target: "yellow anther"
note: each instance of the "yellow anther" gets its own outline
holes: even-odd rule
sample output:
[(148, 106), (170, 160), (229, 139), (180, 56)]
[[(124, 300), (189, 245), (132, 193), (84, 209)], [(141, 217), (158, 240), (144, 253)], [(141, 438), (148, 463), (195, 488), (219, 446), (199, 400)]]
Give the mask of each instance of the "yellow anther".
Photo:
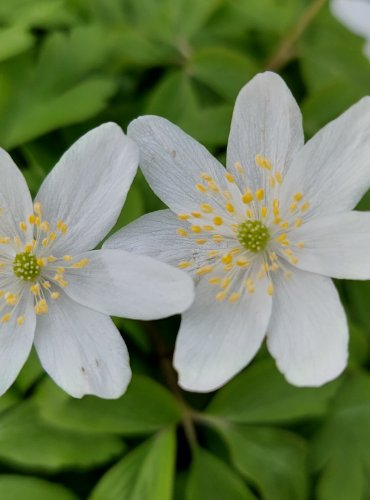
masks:
[(9, 313), (7, 313), (3, 315), (0, 320), (1, 323), (5, 323), (9, 322), (10, 318), (11, 320), (11, 314)]
[(252, 201), (253, 201), (253, 195), (252, 191), (248, 190), (243, 194), (242, 199), (243, 203), (248, 204)]
[(274, 286), (272, 282), (271, 281), (268, 285), (267, 290), (268, 295), (272, 296), (274, 293)]
[(52, 278), (56, 281), (57, 281), (60, 286), (64, 288), (65, 287), (68, 285), (68, 282), (64, 280), (62, 275), (57, 274)]
[(243, 173), (244, 171), (244, 169), (240, 162), (236, 162), (235, 161), (234, 166), (238, 173)]
[(233, 269), (234, 268), (234, 264), (232, 263), (228, 264), (223, 266), (224, 271), (229, 271)]
[(52, 292), (51, 294), (51, 298), (54, 300), (56, 300), (60, 297), (60, 293), (58, 292)]
[(31, 294), (32, 292), (34, 295), (38, 295), (40, 292), (40, 287), (38, 283), (35, 284), (30, 287)]
[(200, 233), (202, 232), (202, 228), (200, 226), (196, 225), (192, 225), (190, 229), (191, 229), (192, 232), (196, 233)]
[(269, 257), (271, 261), (274, 261), (278, 260), (278, 256), (277, 256), (276, 252), (270, 252)]
[(295, 211), (296, 210), (298, 205), (297, 202), (292, 202), (289, 208), (289, 209), (291, 213)]
[(221, 262), (224, 264), (230, 264), (232, 262), (233, 258), (233, 256), (229, 253), (224, 254), (221, 258)]
[(44, 247), (48, 246), (49, 242), (49, 239), (47, 238), (43, 238), (45, 239), (42, 239), (41, 243), (43, 247)]
[(259, 189), (257, 190), (256, 190), (255, 194), (256, 198), (258, 201), (262, 201), (264, 198), (265, 194), (263, 189)]
[(262, 206), (264, 207), (261, 207), (261, 216), (262, 218), (266, 218), (267, 214), (268, 211), (266, 206)]
[(263, 156), (261, 155), (256, 155), (255, 160), (256, 164), (260, 167), (268, 170), (272, 170), (272, 166), (269, 160)]
[(220, 284), (221, 280), (219, 277), (213, 277), (209, 278), (208, 282), (213, 285), (217, 285)]
[(283, 180), (283, 177), (281, 173), (280, 172), (276, 172), (275, 174), (275, 178), (278, 183), (281, 184), (282, 184)]
[(49, 235), (49, 241), (51, 242), (55, 240), (56, 238), (56, 234), (55, 232), (51, 232)]
[(285, 241), (286, 241), (287, 237), (287, 234), (285, 233), (283, 233), (279, 235), (276, 239), (276, 241), (280, 242)]
[(209, 251), (208, 252), (208, 256), (212, 258), (218, 256), (220, 252), (217, 250), (211, 250)]
[(271, 188), (274, 188), (276, 184), (276, 182), (275, 178), (271, 176), (269, 179), (269, 183)]
[(221, 243), (223, 240), (223, 236), (221, 235), (215, 234), (217, 235), (213, 235), (212, 237), (213, 241), (217, 243)]
[(50, 289), (51, 287), (51, 283), (48, 281), (44, 281), (42, 284), (42, 286), (46, 289)]
[(273, 212), (275, 216), (278, 216), (279, 214), (279, 210), (280, 204), (279, 200), (275, 198), (274, 200), (273, 198), (273, 204), (272, 202), (273, 208)]
[(298, 192), (294, 194), (293, 199), (298, 202), (302, 200), (303, 196), (304, 195), (300, 192)]
[(181, 269), (185, 269), (191, 266), (191, 262), (187, 261), (182, 261), (178, 263), (177, 267), (179, 267)]
[(246, 215), (249, 219), (253, 219), (254, 218), (253, 216), (253, 212), (252, 210), (248, 208), (246, 211)]
[(22, 221), (19, 224), (19, 226), (20, 230), (25, 232), (26, 230), (27, 232), (27, 226), (26, 222)]
[(35, 244), (35, 240), (32, 241), (32, 242), (25, 245), (24, 248), (24, 252), (27, 253), (31, 253), (33, 249)]
[(177, 215), (178, 219), (183, 220), (188, 220), (190, 217), (190, 215), (183, 213), (181, 213)]
[(64, 255), (63, 258), (64, 261), (68, 262), (73, 260), (73, 257), (70, 255)]
[(34, 214), (30, 214), (32, 215), (29, 215), (28, 220), (31, 225), (35, 224), (35, 222), (36, 218)]
[(60, 219), (57, 223), (57, 229), (64, 234), (68, 231), (68, 226), (61, 220)]
[(200, 174), (200, 177), (204, 180), (208, 181), (212, 181), (212, 177), (208, 174), (204, 172)]
[[(78, 269), (86, 267), (89, 263), (89, 259), (85, 258), (84, 258), (79, 261), (71, 265), (71, 268)], [(65, 270), (62, 266), (61, 268), (57, 268), (57, 273), (59, 274), (63, 274)]]
[(226, 202), (225, 208), (229, 213), (233, 213), (235, 211), (234, 207), (232, 203), (228, 202), (227, 204)]
[(213, 219), (213, 223), (217, 226), (219, 226), (223, 224), (223, 220), (222, 217), (218, 216), (215, 216)]
[(298, 242), (296, 245), (297, 247), (302, 249), (302, 248), (306, 247), (305, 246), (304, 242)]
[(0, 244), (8, 244), (10, 242), (10, 238), (8, 237), (0, 237)]
[(183, 237), (188, 237), (189, 234), (188, 233), (185, 229), (181, 228), (178, 228), (177, 231), (178, 234)]
[(215, 298), (216, 298), (217, 301), (222, 301), (226, 298), (226, 294), (227, 295), (225, 291), (222, 291), (217, 293)]
[(236, 261), (236, 265), (240, 267), (247, 267), (249, 265), (249, 261), (245, 258), (242, 257), (240, 258)]
[(10, 293), (9, 294), (5, 294), (5, 299), (7, 304), (10, 305), (15, 305), (17, 302), (17, 295)]
[(209, 189), (210, 189), (215, 192), (219, 192), (220, 190), (220, 189), (216, 183), (212, 180), (207, 182)]
[(289, 222), (287, 221), (280, 223), (280, 227), (283, 229), (287, 229), (289, 226)]
[(307, 211), (308, 210), (310, 206), (309, 202), (305, 202), (301, 207), (301, 212), (303, 212), (303, 213)]
[(200, 205), (200, 209), (205, 213), (212, 213), (213, 211), (213, 207), (210, 205), (206, 203), (204, 203)]
[(235, 292), (231, 294), (229, 298), (229, 302), (231, 303), (235, 303), (236, 302), (240, 299), (241, 295), (241, 293), (239, 292)]
[(41, 299), (41, 300), (37, 302), (34, 308), (35, 311), (37, 315), (39, 315), (46, 314), (48, 311), (48, 307), (47, 303), (45, 299)]
[(51, 255), (47, 257), (47, 261), (50, 263), (52, 263), (56, 261), (57, 259), (57, 258)]
[(223, 194), (226, 200), (231, 201), (232, 201), (233, 197), (231, 193), (229, 192), (231, 191), (225, 190), (224, 189)]
[(289, 256), (293, 255), (293, 251), (289, 248), (285, 249), (283, 253), (288, 256)]
[(208, 190), (207, 189), (203, 184), (199, 183), (197, 183), (195, 187), (196, 187), (197, 190), (203, 193), (204, 193)]
[(203, 244), (207, 243), (208, 240), (206, 239), (196, 239), (195, 242), (196, 243), (200, 245), (204, 245)]
[(255, 289), (254, 283), (252, 279), (250, 278), (248, 278), (245, 282), (245, 286), (249, 294), (250, 292), (250, 294), (254, 293)]
[(204, 225), (203, 228), (203, 230), (208, 231), (213, 231), (216, 229), (213, 226), (209, 225)]
[(40, 217), (42, 216), (42, 207), (40, 202), (35, 202), (33, 208), (34, 208), (34, 212)]
[(230, 286), (231, 280), (231, 278), (229, 277), (224, 277), (226, 278), (222, 279), (220, 284), (221, 288), (225, 290), (226, 289)]
[(17, 324), (20, 326), (23, 325), (25, 321), (25, 317), (23, 316), (18, 316), (16, 322), (17, 320)]
[(234, 256), (235, 255), (239, 254), (241, 251), (240, 247), (236, 247), (232, 248), (229, 252), (230, 254)]
[(47, 221), (43, 221), (40, 226), (41, 230), (47, 233), (50, 231), (50, 225)]
[(191, 212), (192, 217), (197, 218), (201, 218), (202, 216), (203, 215), (199, 212), (198, 212), (195, 211)]
[(270, 267), (270, 270), (274, 272), (280, 269), (280, 267), (278, 263), (274, 262)]
[[(63, 267), (58, 267), (57, 266), (56, 271), (59, 274), (63, 274), (65, 272), (65, 268)], [(74, 264), (71, 266), (72, 268), (76, 267), (76, 264)], [(78, 262), (77, 264), (79, 264)]]
[(303, 220), (301, 219), (296, 219), (294, 223), (295, 228), (296, 227), (300, 227), (303, 223)]
[(226, 172), (225, 176), (227, 181), (231, 183), (235, 183), (235, 179), (233, 175), (230, 172)]
[(290, 259), (289, 258), (291, 264), (296, 265), (299, 261), (297, 257), (295, 256), (291, 256)]
[(209, 265), (205, 265), (207, 266), (203, 266), (197, 269), (195, 273), (196, 274), (200, 276), (211, 272), (213, 271), (213, 266)]

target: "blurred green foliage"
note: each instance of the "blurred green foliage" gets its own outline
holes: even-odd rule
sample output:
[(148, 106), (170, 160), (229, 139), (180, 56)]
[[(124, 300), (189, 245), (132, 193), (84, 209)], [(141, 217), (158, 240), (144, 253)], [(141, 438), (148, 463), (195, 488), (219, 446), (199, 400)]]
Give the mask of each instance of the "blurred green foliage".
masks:
[[(177, 318), (155, 323), (116, 320), (130, 349), (134, 377), (126, 395), (114, 402), (90, 397), (74, 401), (46, 378), (34, 353), (9, 392), (0, 399), (0, 500), (252, 500), (370, 500), (370, 395), (369, 352), (370, 330), (370, 283), (339, 283), (351, 327), (350, 365), (339, 380), (318, 389), (299, 389), (286, 383), (264, 351), (252, 365), (214, 395), (185, 394), (173, 387), (169, 368), (178, 322)], [(325, 5), (307, 27), (292, 38), (312, 2), (304, 0), (11, 0), (0, 0), (0, 145), (9, 150), (23, 171), (34, 193), (62, 152), (81, 134), (103, 121), (114, 120), (124, 128), (137, 115), (152, 113), (167, 117), (186, 130), (223, 159), (233, 104), (239, 89), (258, 72), (272, 66), (284, 77), (301, 105), (307, 137), (370, 91), (370, 63), (362, 54), (363, 41), (338, 24)], [(115, 229), (162, 205), (151, 192), (139, 172)], [(286, 39), (292, 41), (289, 53), (281, 56), (279, 49)], [(360, 209), (370, 209), (370, 194), (360, 203)]]

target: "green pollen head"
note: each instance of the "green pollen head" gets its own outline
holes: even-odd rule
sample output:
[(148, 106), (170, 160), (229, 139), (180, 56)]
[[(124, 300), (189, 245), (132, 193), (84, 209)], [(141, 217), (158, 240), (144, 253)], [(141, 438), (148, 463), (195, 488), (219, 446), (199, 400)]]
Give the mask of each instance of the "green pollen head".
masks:
[(30, 253), (24, 252), (16, 255), (13, 262), (13, 270), (15, 275), (25, 281), (32, 281), (40, 275), (41, 271), (41, 267), (38, 263), (36, 257)]
[(264, 250), (270, 238), (270, 233), (267, 227), (263, 223), (258, 220), (248, 220), (238, 225), (237, 236), (240, 243), (248, 250), (255, 253), (259, 252)]

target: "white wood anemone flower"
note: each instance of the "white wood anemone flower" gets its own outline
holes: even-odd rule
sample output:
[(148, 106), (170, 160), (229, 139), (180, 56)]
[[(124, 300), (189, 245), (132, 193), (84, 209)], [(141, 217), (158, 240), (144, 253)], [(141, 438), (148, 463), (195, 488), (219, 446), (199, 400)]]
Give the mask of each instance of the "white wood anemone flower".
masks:
[(211, 391), (224, 384), (252, 360), (267, 333), (267, 347), (290, 383), (301, 386), (318, 386), (338, 376), (346, 366), (348, 335), (346, 318), (335, 288), (329, 277), (359, 279), (370, 279), (370, 213), (351, 211), (370, 185), (370, 98), (365, 98), (323, 129), (304, 145), (301, 115), (297, 104), (283, 80), (277, 74), (266, 73), (255, 76), (241, 91), (235, 104), (227, 152), (227, 170), (206, 149), (170, 122), (160, 117), (148, 116), (133, 120), (127, 133), (139, 144), (141, 167), (154, 192), (171, 208), (143, 216), (110, 238), (103, 248), (120, 248), (150, 255), (189, 271), (197, 280), (195, 302), (183, 315), (174, 355), (174, 364), (179, 374), (179, 385), (193, 391)]
[(330, 6), (332, 14), (351, 31), (357, 35), (365, 38), (366, 42), (364, 48), (364, 54), (370, 61), (370, 0), (332, 0)]
[(77, 141), (63, 156), (42, 184), (34, 204), (23, 176), (6, 152), (0, 149), (0, 381), (0, 394), (4, 393), (14, 380), (29, 355), (33, 340), (42, 365), (57, 384), (74, 397), (92, 394), (106, 398), (117, 398), (124, 392), (131, 378), (128, 355), (124, 340), (108, 315), (142, 319), (154, 319), (185, 311), (194, 298), (192, 280), (184, 272), (154, 259), (117, 250), (93, 250), (114, 225), (120, 212), (137, 169), (139, 153), (133, 141), (125, 136), (117, 124), (107, 123), (89, 132)]

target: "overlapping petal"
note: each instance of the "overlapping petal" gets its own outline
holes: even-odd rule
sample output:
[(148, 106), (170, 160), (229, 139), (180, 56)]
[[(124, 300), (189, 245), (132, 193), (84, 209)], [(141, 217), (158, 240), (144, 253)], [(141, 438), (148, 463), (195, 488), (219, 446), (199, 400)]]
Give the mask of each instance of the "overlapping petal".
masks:
[(121, 396), (124, 392), (131, 378), (128, 354), (125, 344), (113, 322), (108, 316), (92, 310), (76, 303), (63, 294), (59, 299), (50, 304), (48, 314), (38, 317), (37, 328), (35, 338), (36, 349), (43, 367), (59, 386), (71, 395), (79, 398), (86, 394), (90, 394), (109, 399)]
[(298, 270), (294, 270), (290, 279), (285, 278), (283, 274), (277, 274), (275, 282), (275, 292), (270, 323), (268, 329), (267, 344), (270, 352), (276, 360), (278, 367), (290, 383), (299, 386), (319, 386), (337, 377), (344, 369), (347, 363), (348, 347), (348, 329), (345, 314), (336, 290), (332, 282), (329, 278)]
[(82, 269), (74, 269), (67, 272), (65, 277), (68, 282), (65, 292), (73, 299), (82, 304), (105, 314), (137, 319), (149, 320), (161, 318), (183, 312), (190, 306), (194, 298), (193, 282), (187, 274), (173, 267), (146, 256), (133, 254), (120, 250), (105, 249), (87, 252), (76, 257), (78, 260), (88, 258), (89, 264)]
[(259, 348), (265, 335), (270, 316), (272, 301), (262, 281), (253, 294), (244, 296), (243, 300), (233, 304), (227, 301), (223, 302), (216, 301), (214, 291), (208, 282), (207, 278), (202, 278), (196, 289), (196, 298), (191, 308), (183, 314), (180, 330), (177, 338), (174, 357), (174, 365), (179, 375), (179, 385), (184, 389), (196, 392), (206, 392), (215, 390), (224, 384), (250, 362)]
[(54, 246), (54, 252), (64, 253), (79, 252), (92, 249), (97, 245), (114, 225), (121, 210), (129, 188), (135, 175), (138, 163), (138, 151), (136, 145), (127, 137), (123, 133), (119, 126), (113, 123), (106, 123), (92, 130), (79, 139), (62, 157), (43, 183), (37, 196), (37, 200), (42, 204), (45, 219), (55, 226), (60, 219), (68, 225), (68, 233), (57, 240)]

